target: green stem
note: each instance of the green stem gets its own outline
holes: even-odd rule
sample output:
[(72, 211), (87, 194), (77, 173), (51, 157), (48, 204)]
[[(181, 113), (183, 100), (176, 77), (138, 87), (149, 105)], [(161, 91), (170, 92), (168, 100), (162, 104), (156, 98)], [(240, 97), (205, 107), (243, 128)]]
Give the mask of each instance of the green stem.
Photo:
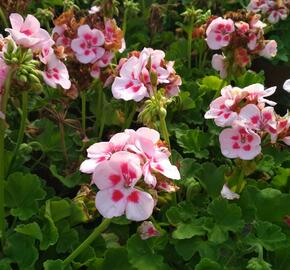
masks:
[(105, 122), (104, 107), (104, 102), (103, 89), (100, 84), (98, 88), (98, 108), (99, 118), (98, 116), (100, 126), (99, 127), (99, 132), (98, 136), (99, 140), (101, 139), (103, 134)]
[(188, 63), (188, 67), (190, 70), (192, 63), (191, 65), (192, 51), (192, 40), (193, 24), (193, 18), (190, 18), (190, 25), (187, 33), (188, 37), (187, 53)]
[(125, 129), (130, 127), (132, 123), (135, 113), (136, 113), (137, 103), (133, 101), (133, 104), (130, 112), (129, 115), (125, 114), (126, 120), (125, 118), (124, 129)]
[(86, 131), (86, 93), (84, 90), (81, 95), (81, 99), (82, 103), (81, 102), (82, 106), (81, 109), (82, 125), (82, 129), (85, 135)]
[[(4, 182), (5, 173), (4, 162), (5, 158), (4, 149), (4, 140), (6, 125), (5, 119), (0, 118), (0, 172), (0, 234), (2, 247), (3, 249), (5, 238), (5, 225), (4, 192), (4, 188), (5, 180)], [(11, 86), (11, 81), (13, 77), (15, 70), (14, 68), (10, 68), (10, 69), (7, 75), (4, 86), (4, 93), (2, 96), (0, 107), (0, 111), (5, 115), (6, 113), (6, 109), (9, 95), (9, 91)]]
[(23, 141), (26, 123), (27, 118), (28, 114), (28, 91), (23, 91), (22, 94), (22, 105), (21, 118), (20, 127), (18, 133), (17, 141), (13, 151), (12, 157), (9, 168), (8, 172), (9, 171), (11, 166), (13, 166), (15, 160), (20, 146)]
[(4, 28), (7, 28), (9, 26), (8, 23), (7, 19), (1, 7), (0, 8), (0, 17), (3, 23)]
[(109, 225), (111, 220), (109, 219), (104, 219), (100, 225), (94, 229), (94, 230), (82, 243), (82, 244), (77, 247), (64, 261), (64, 265), (68, 265), (78, 256), (97, 238), (101, 233), (107, 229)]
[(60, 136), (61, 140), (61, 144), (62, 150), (65, 160), (66, 164), (68, 163), (68, 156), (66, 148), (65, 137), (65, 133), (64, 126), (62, 122), (59, 122)]
[(128, 8), (125, 8), (123, 19), (122, 27), (123, 37), (125, 38), (126, 31), (127, 27), (127, 22), (128, 12)]
[(171, 153), (171, 149), (169, 135), (166, 122), (166, 116), (161, 112), (159, 112), (160, 126), (161, 132), (164, 139), (168, 147), (168, 149)]

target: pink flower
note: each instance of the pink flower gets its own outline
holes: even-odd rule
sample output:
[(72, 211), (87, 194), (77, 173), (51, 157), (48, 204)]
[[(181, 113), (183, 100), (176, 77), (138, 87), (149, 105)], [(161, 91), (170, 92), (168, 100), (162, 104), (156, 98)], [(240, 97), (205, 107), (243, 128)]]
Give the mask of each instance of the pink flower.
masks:
[(247, 130), (238, 126), (237, 128), (228, 128), (223, 130), (220, 134), (219, 139), (221, 147), (222, 154), (226, 157), (231, 158), (239, 158), (245, 160), (250, 160), (256, 157), (261, 151), (261, 145), (260, 147), (261, 140), (260, 136), (251, 130)]
[(22, 16), (16, 13), (12, 13), (9, 17), (12, 27), (13, 28), (6, 28), (5, 30), (10, 33), (13, 39), (17, 45), (21, 45), (27, 48), (31, 48), (39, 43), (47, 41), (50, 37), (46, 30), (40, 28), (40, 24), (38, 20), (32, 15), (28, 15), (24, 21), (22, 17)]
[(248, 38), (249, 41), (248, 41), (247, 45), (250, 50), (254, 50), (257, 46), (257, 42), (258, 38), (256, 34), (252, 32), (253, 33), (249, 33)]
[(76, 57), (80, 62), (85, 64), (89, 63), (93, 63), (99, 59), (104, 55), (105, 51), (104, 47), (100, 47), (104, 44), (105, 39), (103, 34), (100, 30), (96, 29), (92, 29), (87, 25), (83, 25), (78, 28), (78, 37), (72, 40), (71, 45), (72, 50), (76, 53)]
[(42, 63), (47, 64), (49, 60), (52, 56), (54, 54), (54, 50), (53, 50), (52, 46), (54, 42), (51, 40), (50, 40), (44, 44), (42, 44), (42, 48), (40, 54), (39, 53), (39, 58)]
[(225, 184), (224, 184), (222, 189), (221, 192), (221, 196), (226, 199), (228, 200), (232, 200), (239, 199), (240, 197), (240, 195), (230, 190), (228, 186)]
[(114, 57), (114, 53), (110, 52), (111, 51), (106, 51), (102, 57), (96, 62), (92, 65), (90, 75), (95, 78), (99, 78), (100, 76), (101, 67), (102, 68), (108, 66), (111, 62)]
[(283, 89), (289, 93), (290, 93), (290, 79), (289, 79), (285, 81), (283, 85)]
[(214, 54), (212, 58), (212, 66), (215, 70), (220, 72), (220, 77), (223, 79), (227, 77), (226, 61), (226, 57), (222, 56), (224, 55)]
[(131, 134), (131, 140), (128, 144), (127, 149), (131, 152), (137, 154), (142, 161), (142, 169), (145, 183), (152, 187), (156, 187), (157, 181), (155, 174), (159, 173), (170, 179), (180, 179), (180, 174), (176, 166), (172, 165), (169, 160), (168, 156), (168, 152), (164, 151), (156, 146), (157, 141), (159, 141), (159, 133), (154, 130), (147, 128), (140, 128), (135, 133), (131, 130), (126, 130), (127, 133)]
[(160, 236), (160, 233), (155, 227), (151, 221), (144, 221), (140, 226), (138, 229), (141, 239), (144, 240), (148, 239), (152, 237)]
[(224, 19), (220, 17), (213, 20), (208, 27), (206, 31), (207, 38), (206, 40), (208, 45), (210, 49), (217, 50), (227, 46), (229, 43), (231, 39), (231, 33), (235, 30), (234, 26), (234, 22), (230, 19)]
[(137, 182), (141, 177), (142, 173), (139, 158), (134, 154), (122, 151), (112, 155), (111, 159), (103, 162), (98, 166), (96, 168), (93, 177), (94, 182), (100, 190), (96, 196), (96, 207), (103, 217), (110, 218), (120, 216), (126, 213), (126, 217), (130, 220), (140, 221), (149, 218), (152, 213), (154, 206), (154, 201), (151, 195), (148, 193), (135, 188), (134, 187)]
[(69, 79), (69, 75), (66, 67), (64, 63), (62, 62), (53, 54), (50, 58), (47, 64), (46, 69), (43, 73), (43, 76), (45, 83), (54, 88), (56, 88), (58, 84), (59, 85), (63, 88), (65, 89), (69, 89), (71, 87), (71, 83)]
[(254, 130), (267, 130), (265, 131), (272, 130), (276, 125), (276, 118), (275, 114), (274, 109), (273, 107), (266, 107), (261, 110), (255, 105), (253, 104), (249, 104), (244, 107), (241, 110), (239, 114), (239, 120), (242, 122), (244, 127)]
[(249, 11), (258, 12), (262, 11), (263, 13), (267, 12), (270, 7), (271, 6), (273, 5), (274, 1), (264, 0), (251, 0), (247, 8)]
[(71, 39), (65, 36), (64, 34), (67, 27), (66, 25), (58, 25), (54, 27), (52, 33), (53, 37), (56, 33), (56, 38), (54, 36), (54, 39), (56, 39), (56, 43), (57, 46), (70, 47), (71, 45)]
[(269, 12), (268, 21), (273, 24), (277, 23), (280, 19), (283, 20), (285, 20), (287, 18), (288, 14), (288, 9), (285, 7), (279, 7), (281, 8), (274, 9), (270, 9)]
[(269, 42), (268, 40), (265, 46), (259, 53), (259, 55), (268, 59), (270, 59), (276, 56), (277, 52), (277, 42), (274, 40), (270, 40)]
[(145, 70), (146, 59), (139, 59), (133, 55), (123, 64), (120, 73), (120, 77), (116, 77), (112, 85), (112, 93), (115, 99), (119, 99), (128, 100), (133, 100), (137, 102), (142, 100), (144, 97), (148, 97), (147, 89), (144, 84), (144, 80), (150, 82), (149, 73), (146, 68)]
[(274, 102), (265, 98), (274, 94), (276, 90), (276, 87), (272, 87), (267, 89), (264, 88), (264, 85), (258, 83), (254, 84), (253, 84), (244, 88), (244, 90), (247, 94), (246, 99), (251, 102), (266, 103), (272, 106), (276, 106), (276, 102)]
[(235, 25), (238, 31), (238, 33), (243, 34), (247, 33), (248, 32), (250, 27), (248, 23), (241, 21), (240, 22), (236, 22)]
[(128, 134), (122, 133), (118, 133), (113, 136), (112, 137), (109, 142), (104, 142), (96, 143), (92, 145), (87, 149), (88, 157), (89, 159), (83, 161), (80, 167), (81, 172), (90, 174), (94, 172), (95, 168), (102, 162), (111, 158), (112, 154), (123, 150), (128, 141), (130, 137)]

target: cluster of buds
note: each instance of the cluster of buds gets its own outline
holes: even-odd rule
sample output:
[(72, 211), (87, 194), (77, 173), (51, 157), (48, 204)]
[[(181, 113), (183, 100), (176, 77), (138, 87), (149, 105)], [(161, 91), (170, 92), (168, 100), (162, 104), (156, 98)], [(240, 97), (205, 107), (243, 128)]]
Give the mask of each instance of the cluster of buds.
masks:
[(151, 48), (144, 48), (141, 52), (137, 51), (131, 52), (127, 58), (122, 58), (119, 63), (112, 87), (112, 91), (113, 95), (116, 99), (131, 100), (138, 102), (145, 98), (153, 96), (158, 89), (164, 89), (166, 97), (178, 96), (179, 91), (179, 87), (181, 84), (181, 78), (176, 73), (173, 67), (175, 62), (165, 60), (165, 53), (160, 50), (154, 50)]
[(92, 183), (96, 185), (99, 190), (96, 195), (95, 201), (97, 210), (106, 218), (110, 218), (125, 215), (130, 220), (140, 221), (148, 219), (150, 217), (157, 202), (157, 191), (173, 192), (177, 189), (171, 179), (180, 179), (180, 174), (176, 166), (172, 165), (169, 159), (170, 153), (161, 140), (160, 142), (160, 134), (155, 130), (143, 127), (137, 130), (127, 129), (124, 132), (115, 134), (108, 142), (102, 142), (93, 144), (87, 149), (88, 159), (83, 162), (80, 167), (80, 171), (84, 173), (92, 174)]
[(125, 43), (122, 31), (117, 25), (114, 19), (105, 18), (98, 7), (96, 10), (90, 10), (88, 15), (77, 20), (73, 8), (67, 11), (54, 20), (53, 38), (58, 48), (59, 54), (63, 57), (67, 59), (67, 65), (71, 75), (75, 79), (74, 83), (80, 87), (77, 88), (85, 88), (90, 81), (90, 77), (103, 79), (106, 73), (105, 70), (109, 66), (117, 51), (122, 52), (125, 48)]
[(275, 112), (273, 107), (276, 103), (265, 98), (275, 93), (276, 86), (264, 90), (263, 84), (254, 84), (242, 89), (237, 87), (227, 86), (221, 90), (221, 96), (211, 102), (210, 106), (210, 110), (206, 112), (205, 119), (214, 119), (215, 125), (222, 127), (228, 127), (221, 132), (219, 138), (222, 154), (229, 158), (239, 158), (245, 160), (249, 160), (253, 159), (261, 153), (261, 142), (270, 142), (271, 144), (284, 143), (290, 146), (290, 118), (288, 114), (282, 117)]
[[(8, 66), (14, 66), (17, 71), (17, 78), (21, 81), (25, 82), (32, 81), (40, 83), (38, 78), (39, 74), (42, 74), (44, 81), (50, 86), (56, 88), (58, 84), (65, 89), (69, 89), (71, 85), (66, 67), (58, 58), (53, 49), (54, 42), (47, 31), (41, 28), (38, 20), (32, 15), (28, 15), (24, 20), (21, 15), (14, 13), (9, 17), (12, 28), (5, 29), (10, 35), (4, 39), (1, 39), (1, 54), (0, 56)], [(42, 72), (35, 68), (42, 63), (44, 67)]]
[(287, 0), (251, 0), (247, 8), (249, 12), (250, 11), (256, 13), (260, 13), (267, 18), (267, 21), (272, 24), (279, 22), (279, 20), (284, 20), (288, 17), (290, 5), (290, 2)]
[(276, 55), (277, 51), (277, 44), (275, 40), (265, 40), (263, 28), (266, 26), (260, 19), (259, 15), (251, 13), (236, 12), (238, 13), (229, 12), (225, 16), (225, 18), (218, 17), (218, 18), (211, 19), (206, 28), (206, 41), (210, 49), (215, 50), (222, 50), (222, 54), (214, 54), (212, 60), (212, 65), (215, 70), (219, 71), (222, 78), (225, 78), (230, 75), (238, 75), (244, 72), (244, 69), (251, 64), (251, 60), (256, 56), (261, 56), (270, 59)]

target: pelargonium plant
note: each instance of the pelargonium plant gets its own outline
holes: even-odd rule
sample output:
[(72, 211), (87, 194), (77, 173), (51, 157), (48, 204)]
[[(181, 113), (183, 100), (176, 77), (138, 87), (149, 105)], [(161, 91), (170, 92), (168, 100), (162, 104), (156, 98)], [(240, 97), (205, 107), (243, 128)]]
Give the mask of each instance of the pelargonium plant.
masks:
[[(262, 148), (267, 146), (272, 145), (278, 148), (284, 147), (290, 144), (290, 118), (288, 114), (281, 116), (275, 112), (274, 107), (276, 103), (268, 99), (275, 91), (276, 87), (265, 89), (262, 84), (253, 84), (244, 88), (234, 87), (230, 85), (225, 87), (221, 90), (221, 96), (212, 101), (210, 105), (210, 109), (205, 114), (205, 119), (214, 119), (215, 124), (220, 127), (224, 128), (219, 135), (220, 148), (223, 155), (228, 158), (248, 161), (254, 159), (261, 154)], [(221, 193), (227, 198), (237, 198), (235, 194), (231, 194), (225, 186)]]
[(232, 76), (237, 76), (243, 73), (247, 67), (251, 65), (252, 60), (258, 56), (261, 56), (270, 59), (276, 55), (277, 51), (277, 44), (275, 40), (266, 40), (264, 36), (264, 29), (266, 25), (260, 20), (260, 16), (258, 14), (237, 12), (229, 12), (223, 17), (211, 18), (206, 27), (206, 41), (210, 49), (215, 50), (221, 50), (223, 54), (214, 54), (212, 58), (212, 67), (220, 73), (221, 78), (224, 78)]
[(120, 216), (126, 214), (127, 219), (132, 220), (139, 221), (148, 219), (151, 215), (154, 207), (157, 202), (157, 190), (171, 192), (175, 190), (175, 186), (170, 179), (180, 179), (180, 174), (176, 166), (172, 165), (169, 158), (170, 153), (160, 139), (159, 133), (155, 130), (143, 127), (136, 131), (131, 129), (126, 129), (125, 132), (115, 134), (108, 142), (102, 142), (93, 144), (87, 149), (88, 157), (80, 166), (80, 170), (85, 173), (92, 174), (92, 183), (96, 185), (99, 190), (96, 196), (96, 208), (104, 217), (109, 218)]
[(290, 4), (288, 0), (275, 1), (273, 0), (251, 0), (247, 7), (247, 10), (255, 13), (259, 13), (266, 17), (268, 22), (271, 24), (275, 24), (279, 22), (281, 20), (286, 20), (289, 14), (289, 10)]

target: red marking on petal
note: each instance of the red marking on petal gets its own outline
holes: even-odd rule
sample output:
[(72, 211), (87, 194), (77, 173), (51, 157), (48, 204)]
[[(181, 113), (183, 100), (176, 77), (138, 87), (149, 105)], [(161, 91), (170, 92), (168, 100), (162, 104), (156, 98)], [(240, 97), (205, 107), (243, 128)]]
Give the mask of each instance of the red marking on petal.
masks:
[(248, 142), (252, 142), (254, 138), (252, 135), (247, 135), (247, 138)]
[(59, 73), (59, 70), (56, 68), (51, 69), (56, 73)]
[(138, 203), (139, 201), (139, 192), (137, 191), (133, 191), (128, 197), (128, 201), (135, 203)]
[(80, 45), (81, 48), (84, 49), (86, 48), (86, 43), (82, 42)]
[(129, 175), (131, 179), (136, 179), (137, 177), (136, 173), (134, 171), (130, 170), (129, 171)]
[(259, 120), (259, 116), (258, 115), (254, 115), (256, 116), (251, 117), (251, 121), (253, 124), (257, 124)]
[(19, 31), (27, 36), (33, 35), (32, 34), (33, 32), (29, 29), (25, 29), (27, 30), (20, 30), (22, 31)]
[(59, 80), (59, 75), (55, 73), (54, 72), (53, 77), (57, 80)]
[(220, 35), (216, 35), (216, 38), (215, 38), (217, 42), (220, 42), (222, 40), (222, 36)]
[(121, 179), (120, 175), (110, 175), (109, 178), (113, 185), (117, 185), (121, 180)]
[(119, 190), (114, 190), (112, 194), (112, 200), (115, 202), (117, 202), (121, 200), (124, 196), (124, 194)]
[(147, 232), (149, 236), (154, 236), (156, 232), (153, 227), (148, 228), (148, 231)]
[(228, 119), (230, 115), (230, 113), (224, 113), (223, 117), (226, 119)]
[(223, 38), (224, 41), (229, 41), (230, 40), (230, 36), (229, 35), (225, 35)]
[(226, 31), (229, 32), (233, 29), (232, 28), (230, 24), (227, 24), (225, 27)]
[(141, 87), (140, 85), (135, 85), (137, 86), (133, 86), (132, 88), (134, 92), (138, 92)]
[(130, 81), (130, 82), (125, 85), (125, 87), (126, 89), (131, 87), (135, 84), (134, 83)]
[(162, 165), (158, 164), (157, 163), (156, 170), (158, 170), (162, 172), (165, 170), (160, 166)]
[(219, 108), (221, 109), (225, 109), (226, 108), (225, 104), (222, 104), (222, 106), (221, 104)]
[(230, 138), (233, 140), (239, 140), (239, 136), (237, 135), (233, 136)]
[(233, 149), (240, 149), (240, 146), (236, 141), (232, 146)]
[(85, 50), (84, 53), (87, 57), (89, 55), (91, 51), (89, 50)]
[(90, 34), (86, 33), (84, 36), (85, 39), (88, 40), (92, 39), (92, 36)]
[(278, 125), (280, 129), (281, 127), (282, 129), (286, 127), (287, 123), (287, 120), (281, 120)]
[(94, 45), (97, 44), (98, 40), (98, 38), (94, 37), (92, 40), (92, 44)]
[(264, 112), (266, 113), (263, 113), (264, 118), (268, 121), (272, 119), (272, 114), (268, 112)]
[(251, 145), (247, 144), (248, 145), (244, 145), (243, 148), (245, 151), (250, 151), (251, 149)]
[(277, 130), (274, 128), (270, 126), (268, 126), (269, 132), (275, 134), (276, 134)]

